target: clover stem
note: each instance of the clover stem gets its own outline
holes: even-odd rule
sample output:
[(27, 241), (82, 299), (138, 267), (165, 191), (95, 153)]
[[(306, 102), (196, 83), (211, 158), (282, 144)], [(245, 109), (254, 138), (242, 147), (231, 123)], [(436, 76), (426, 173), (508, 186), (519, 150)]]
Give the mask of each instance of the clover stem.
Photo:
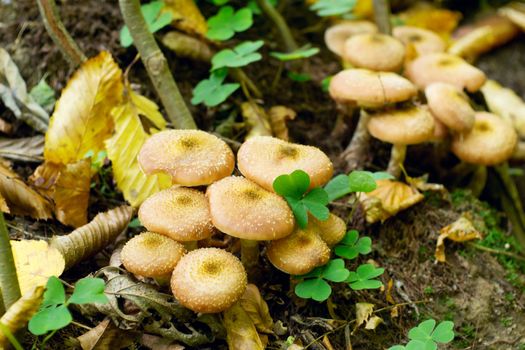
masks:
[(358, 122), (350, 143), (349, 144), (342, 154), (342, 158), (346, 161), (346, 168), (345, 168), (347, 172), (357, 169), (361, 168), (363, 165), (364, 158), (366, 154), (370, 140), (370, 135), (368, 131), (367, 126), (370, 116), (369, 114), (362, 110), (361, 110)]
[(373, 0), (373, 4), (375, 21), (378, 27), (380, 32), (389, 35), (391, 34), (390, 10), (389, 0)]
[(197, 127), (169, 69), (166, 59), (156, 42), (153, 34), (149, 32), (147, 25), (141, 11), (139, 0), (119, 0), (120, 9), (125, 22), (128, 27), (134, 43), (139, 53), (150, 78), (166, 110), (168, 116), (175, 128), (184, 129), (196, 129)]
[(256, 0), (259, 7), (266, 16), (273, 22), (276, 27), (283, 42), (287, 52), (291, 52), (296, 50), (299, 48), (292, 34), (290, 29), (282, 15), (274, 8), (268, 0)]
[(10, 242), (10, 239), (3, 213), (0, 211), (0, 289), (2, 293), (2, 298), (5, 310), (6, 310), (20, 298), (21, 294), (17, 274)]
[(401, 174), (401, 167), (404, 161), (406, 156), (407, 146), (402, 144), (394, 144), (392, 147), (391, 155), (387, 170), (388, 174), (389, 173), (397, 179)]
[(246, 269), (249, 270), (257, 265), (259, 257), (259, 243), (255, 240), (251, 240), (241, 239), (241, 260)]

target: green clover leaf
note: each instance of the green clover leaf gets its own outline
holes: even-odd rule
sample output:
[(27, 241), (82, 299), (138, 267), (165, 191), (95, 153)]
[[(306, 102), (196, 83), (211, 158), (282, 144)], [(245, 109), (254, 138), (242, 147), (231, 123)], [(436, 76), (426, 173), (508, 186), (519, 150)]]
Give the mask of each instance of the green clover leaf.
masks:
[(391, 347), (387, 350), (406, 350), (406, 347), (402, 345), (396, 345)]
[(104, 292), (105, 284), (103, 280), (99, 278), (92, 278), (88, 277), (80, 280), (76, 283), (75, 288), (73, 293), (67, 303), (81, 304), (94, 303), (107, 303), (108, 299)]
[(29, 94), (35, 101), (47, 111), (51, 111), (56, 101), (55, 92), (47, 83), (44, 76), (31, 90)]
[[(430, 319), (421, 323), (416, 327), (410, 330), (409, 335), (409, 339), (424, 342), (428, 349), (437, 349), (437, 343), (447, 343), (454, 339), (454, 334), (453, 330), (454, 324), (450, 321), (442, 321), (436, 328), (436, 320)], [(435, 345), (427, 345), (432, 342)]]
[(46, 285), (46, 289), (43, 296), (43, 301), (40, 308), (42, 308), (53, 305), (64, 304), (66, 301), (66, 295), (64, 287), (61, 281), (56, 276), (51, 276), (48, 280)]
[(306, 45), (294, 51), (288, 53), (274, 52), (270, 52), (270, 56), (274, 57), (281, 61), (285, 61), (296, 60), (310, 57), (319, 53), (319, 49), (318, 48), (310, 47), (310, 45)]
[(321, 83), (321, 88), (323, 92), (328, 92), (329, 90), (330, 83), (333, 76), (330, 75), (323, 79)]
[[(141, 6), (141, 12), (147, 25), (148, 29), (150, 33), (154, 33), (164, 27), (170, 24), (172, 20), (172, 15), (168, 12), (161, 13), (161, 9), (165, 6), (163, 1), (153, 1), (149, 3)], [(124, 26), (120, 32), (120, 42), (123, 47), (129, 47), (133, 42), (128, 26)]]
[(301, 282), (296, 285), (295, 290), (296, 295), (302, 298), (306, 299), (310, 298), (317, 301), (323, 301), (327, 299), (330, 295), (332, 291), (331, 287), (327, 282), (320, 278), (311, 279), (305, 280)]
[(327, 16), (333, 16), (346, 14), (352, 11), (356, 4), (357, 0), (319, 0), (309, 7), (310, 9), (316, 11), (318, 16), (324, 17)]
[(332, 282), (343, 282), (349, 277), (350, 271), (347, 270), (343, 259), (333, 259), (323, 266), (323, 269), (321, 273), (321, 277)]
[(234, 92), (241, 86), (237, 83), (223, 84), (224, 81), (228, 72), (226, 68), (212, 71), (209, 79), (201, 80), (193, 90), (193, 96), (191, 103), (194, 105), (202, 103), (209, 107), (215, 106), (223, 102)]
[(340, 259), (335, 259), (330, 261), (325, 265), (314, 269), (310, 273), (296, 277), (304, 280), (296, 285), (295, 292), (297, 296), (307, 299), (310, 298), (320, 302), (328, 299), (332, 291), (331, 286), (325, 281), (338, 282), (342, 282), (346, 280), (351, 272), (345, 268), (344, 260)]
[(330, 214), (329, 210), (327, 207), (329, 200), (328, 195), (324, 189), (320, 188), (314, 188), (309, 192), (305, 195), (302, 201), (305, 206), (312, 215), (319, 220), (324, 221), (328, 219)]
[(383, 274), (384, 270), (383, 268), (377, 268), (371, 264), (365, 264), (359, 266), (355, 272), (352, 271), (346, 281), (349, 283), (350, 287), (354, 290), (371, 289), (375, 289), (379, 288), (383, 285), (381, 281), (373, 279)]
[(47, 332), (60, 329), (66, 326), (72, 322), (73, 318), (66, 305), (51, 305), (53, 306), (48, 306), (42, 309), (33, 316), (29, 322), (28, 327), (29, 331), (35, 335), (42, 335), (47, 333)]
[(212, 71), (220, 68), (227, 67), (240, 67), (245, 66), (253, 62), (258, 61), (262, 58), (262, 55), (256, 51), (264, 45), (264, 41), (260, 40), (258, 41), (247, 41), (242, 43), (238, 45), (232, 49), (225, 49), (219, 52), (213, 56), (212, 61)]
[(347, 175), (342, 174), (335, 177), (326, 184), (324, 188), (328, 194), (330, 201), (340, 198), (350, 193), (357, 192), (372, 192), (377, 186), (375, 181), (379, 178), (384, 178), (385, 174), (391, 177), (391, 175), (383, 172), (377, 173), (373, 173), (366, 171), (354, 171)]
[[(249, 0), (247, 6), (254, 14), (261, 15), (262, 13), (262, 12), (257, 3), (256, 0)], [(277, 0), (267, 0), (271, 6), (275, 7), (277, 4)]]
[(208, 1), (217, 6), (221, 6), (229, 2), (229, 0), (210, 0)]
[(357, 230), (350, 230), (341, 241), (335, 248), (335, 254), (346, 259), (355, 259), (359, 254), (364, 255), (370, 253), (372, 249), (371, 246), (372, 242), (369, 237), (363, 237), (359, 238), (359, 234)]
[(236, 11), (230, 6), (223, 6), (216, 15), (207, 20), (208, 27), (207, 38), (214, 40), (226, 40), (232, 38), (236, 32), (241, 32), (246, 30), (252, 26), (253, 22), (252, 13), (249, 8), (243, 8)]
[(298, 73), (291, 71), (290, 70), (287, 74), (287, 77), (296, 82), (297, 82), (301, 83), (309, 81), (312, 79), (310, 75), (306, 74)]

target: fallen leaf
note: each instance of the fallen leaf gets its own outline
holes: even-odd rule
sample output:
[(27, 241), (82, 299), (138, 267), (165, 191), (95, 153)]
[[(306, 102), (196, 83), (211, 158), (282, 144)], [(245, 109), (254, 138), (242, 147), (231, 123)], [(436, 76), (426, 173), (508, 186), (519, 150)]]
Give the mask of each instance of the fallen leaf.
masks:
[(366, 323), (369, 319), (373, 312), (374, 307), (375, 305), (370, 303), (358, 302), (360, 303), (356, 303), (356, 322), (354, 327), (354, 331), (362, 325)]
[(188, 58), (199, 61), (210, 63), (214, 53), (211, 47), (204, 41), (194, 37), (175, 31), (171, 31), (162, 37), (162, 42), (166, 47), (175, 52), (176, 56)]
[(111, 112), (115, 122), (115, 134), (105, 142), (109, 158), (112, 162), (113, 168), (113, 175), (119, 189), (123, 194), (125, 199), (134, 207), (138, 207), (148, 197), (161, 190), (171, 186), (171, 180), (169, 176), (164, 174), (148, 175), (144, 174), (137, 161), (137, 156), (142, 146), (151, 134), (151, 130), (145, 130), (140, 118), (144, 117), (157, 129), (164, 130), (166, 124), (155, 103), (143, 96), (134, 93), (131, 89), (127, 89), (129, 95), (125, 102)]
[(448, 42), (452, 32), (457, 26), (462, 16), (460, 12), (451, 11), (443, 8), (439, 8), (431, 4), (418, 2), (416, 5), (403, 12), (399, 13), (399, 18), (402, 20), (404, 25), (420, 27), (435, 32)]
[(13, 160), (36, 162), (39, 162), (43, 160), (44, 137), (40, 135), (38, 135), (31, 137), (20, 138), (14, 139), (4, 138), (0, 138), (0, 157)]
[(294, 120), (296, 116), (296, 112), (292, 109), (284, 106), (274, 106), (269, 109), (268, 113), (270, 121), (272, 133), (276, 137), (289, 142), (288, 128), (285, 122), (289, 120)]
[(4, 103), (4, 105), (12, 111), (15, 117), (23, 121), (38, 131), (43, 132), (47, 130), (49, 119), (49, 115), (27, 92), (27, 86), (18, 69), (6, 50), (0, 47), (0, 98)]
[(162, 11), (166, 11), (172, 13), (172, 25), (184, 32), (191, 34), (198, 34), (204, 38), (208, 29), (206, 20), (193, 0), (165, 0), (165, 5)]
[(223, 323), (227, 333), (227, 341), (229, 350), (243, 350), (247, 349), (254, 350), (262, 350), (265, 348), (255, 326), (247, 312), (246, 313), (239, 303), (237, 302), (229, 309), (223, 312)]
[(27, 293), (36, 287), (41, 286), (45, 286), (49, 277), (54, 276), (60, 276), (63, 272), (65, 268), (65, 262), (61, 253), (55, 248), (50, 246), (46, 241), (32, 240), (28, 240), (16, 241), (12, 240), (11, 243), (13, 255), (19, 282), (22, 295)]
[(8, 208), (7, 203), (5, 199), (0, 194), (0, 211), (2, 211), (4, 213), (10, 213), (9, 206)]
[(371, 316), (367, 321), (365, 327), (365, 329), (370, 330), (375, 330), (379, 324), (384, 323), (384, 321), (381, 317), (377, 316)]
[(243, 102), (241, 105), (241, 113), (248, 128), (248, 132), (245, 137), (245, 141), (254, 136), (272, 136), (270, 121), (268, 116), (263, 108), (253, 102)]
[(256, 328), (258, 332), (273, 334), (273, 320), (269, 312), (268, 306), (266, 302), (262, 297), (256, 285), (249, 283), (244, 294), (241, 298), (240, 301), (241, 306), (248, 315), (252, 321)]
[(12, 134), (14, 130), (14, 128), (13, 124), (9, 123), (2, 119), (0, 119), (0, 132), (1, 132), (8, 135)]
[(53, 108), (56, 101), (55, 96), (55, 91), (49, 86), (45, 80), (45, 75), (39, 82), (38, 84), (33, 87), (29, 93), (32, 98), (41, 106), (47, 111), (50, 112)]
[(498, 13), (506, 17), (512, 21), (516, 25), (520, 27), (522, 31), (525, 31), (525, 4), (515, 1), (502, 7), (498, 11)]
[(385, 291), (385, 298), (387, 302), (391, 304), (395, 304), (395, 302), (392, 296), (392, 291), (394, 283), (393, 284), (393, 279), (389, 279), (388, 284), (387, 282), (387, 287)]
[(126, 332), (118, 328), (111, 322), (109, 318), (106, 318), (95, 327), (78, 337), (77, 338), (80, 343), (82, 350), (96, 350), (119, 349), (126, 348), (133, 344), (134, 340), (130, 333), (131, 332)]
[(430, 191), (437, 192), (446, 193), (446, 189), (444, 185), (436, 183), (428, 183), (428, 174), (418, 177), (411, 177), (403, 170), (405, 174), (405, 178), (407, 183), (414, 188), (420, 191)]
[(113, 129), (113, 120), (110, 113), (112, 109), (120, 103), (123, 87), (121, 79), (122, 72), (113, 59), (110, 53), (103, 51), (99, 55), (88, 60), (77, 70), (68, 82), (55, 106), (55, 109), (50, 121), (49, 129), (46, 134), (44, 152), (45, 161), (61, 164), (74, 163), (82, 159), (89, 151), (95, 154), (104, 149), (104, 141), (111, 136)]
[(470, 220), (466, 216), (462, 216), (451, 224), (445, 227), (440, 230), (440, 234), (438, 238), (436, 246), (435, 255), (436, 259), (440, 262), (446, 262), (445, 251), (445, 247), (444, 240), (449, 239), (456, 242), (463, 242), (476, 239), (480, 239), (483, 237), (479, 231), (478, 232)]
[(144, 334), (141, 338), (141, 344), (152, 350), (184, 350), (185, 347), (172, 341), (158, 336), (148, 334)]

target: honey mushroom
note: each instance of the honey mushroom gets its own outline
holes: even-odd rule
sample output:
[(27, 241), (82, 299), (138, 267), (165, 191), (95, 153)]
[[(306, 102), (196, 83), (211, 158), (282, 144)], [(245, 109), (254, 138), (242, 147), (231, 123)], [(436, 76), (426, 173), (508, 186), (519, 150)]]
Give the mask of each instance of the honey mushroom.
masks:
[(405, 56), (405, 46), (397, 39), (388, 35), (376, 33), (356, 34), (345, 41), (343, 51), (343, 59), (355, 67), (385, 72), (389, 71), (396, 72), (402, 68)]
[(398, 26), (393, 28), (392, 35), (406, 45), (413, 45), (414, 48), (418, 56), (422, 56), (428, 54), (440, 52), (444, 52), (446, 48), (445, 42), (435, 33), (429, 30), (421, 28), (409, 26)]
[(378, 30), (377, 26), (372, 22), (364, 20), (352, 20), (350, 21), (345, 21), (336, 24), (330, 27), (325, 31), (324, 40), (327, 48), (335, 54), (342, 58), (343, 56), (345, 41), (354, 35), (366, 33), (376, 33)]

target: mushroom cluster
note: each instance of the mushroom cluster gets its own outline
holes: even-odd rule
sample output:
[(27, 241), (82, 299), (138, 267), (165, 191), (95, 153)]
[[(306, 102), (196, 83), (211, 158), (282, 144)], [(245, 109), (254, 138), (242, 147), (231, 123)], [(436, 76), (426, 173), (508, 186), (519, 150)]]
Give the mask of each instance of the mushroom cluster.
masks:
[[(259, 241), (268, 241), (267, 257), (277, 268), (291, 274), (302, 274), (326, 263), (330, 254), (330, 248), (342, 239), (347, 228), (343, 220), (332, 214), (325, 223), (311, 217), (307, 228), (303, 230), (296, 227), (295, 218), (286, 201), (272, 190), (275, 177), (300, 169), (307, 173), (311, 180), (311, 187), (322, 186), (330, 180), (333, 174), (333, 166), (326, 154), (314, 147), (301, 145), (266, 136), (254, 136), (240, 146), (237, 156), (237, 166), (242, 176), (234, 175), (235, 157), (228, 145), (216, 136), (202, 131), (188, 130), (168, 130), (153, 135), (145, 142), (138, 156), (140, 166), (146, 174), (164, 173), (171, 176), (173, 186), (148, 197), (139, 208), (138, 215), (143, 226), (148, 230), (130, 239), (124, 247), (121, 254), (123, 264), (128, 271), (140, 276), (154, 278), (160, 283), (169, 281), (174, 295), (182, 305), (197, 312), (212, 313), (224, 311), (236, 302), (245, 291), (248, 277), (246, 272), (256, 265), (259, 258)], [(227, 250), (206, 247), (206, 239), (219, 232), (240, 240), (241, 260)]]

